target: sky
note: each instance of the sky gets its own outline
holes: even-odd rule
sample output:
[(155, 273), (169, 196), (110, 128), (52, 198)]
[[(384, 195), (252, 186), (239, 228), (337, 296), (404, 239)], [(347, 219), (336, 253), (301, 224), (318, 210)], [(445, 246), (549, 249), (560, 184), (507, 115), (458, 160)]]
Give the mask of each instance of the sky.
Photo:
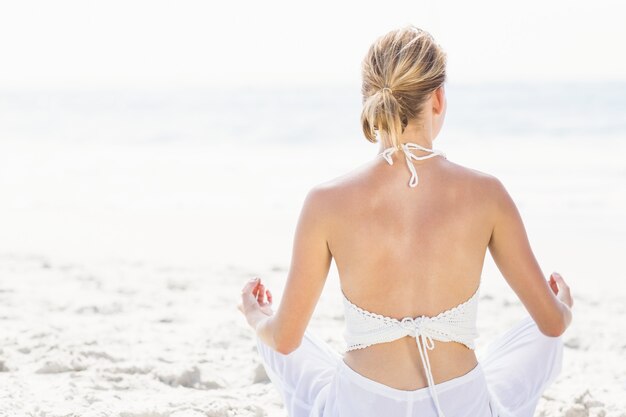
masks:
[(583, 1), (569, 0), (511, 2), (486, 0), (464, 1), (435, 0), (423, 1), (278, 1), (106, 0), (0, 1), (0, 90), (125, 88), (129, 87), (157, 89), (286, 84), (358, 84), (360, 80), (360, 63), (369, 46), (376, 38), (393, 29), (412, 23), (430, 32), (448, 54), (448, 80), (455, 82), (510, 81), (626, 81), (626, 56), (623, 52), (626, 36), (626, 3), (606, 0)]

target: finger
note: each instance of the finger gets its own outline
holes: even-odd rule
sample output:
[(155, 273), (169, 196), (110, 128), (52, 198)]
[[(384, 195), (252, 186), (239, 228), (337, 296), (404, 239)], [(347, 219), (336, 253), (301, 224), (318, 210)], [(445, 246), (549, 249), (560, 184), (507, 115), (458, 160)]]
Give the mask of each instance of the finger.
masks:
[(257, 287), (257, 285), (260, 280), (260, 278), (256, 277), (247, 281), (242, 290), (242, 292), (251, 292), (256, 285)]
[(262, 304), (264, 301), (265, 288), (264, 285), (261, 284), (259, 287), (258, 293), (257, 295), (257, 299), (260, 304)]
[(272, 304), (271, 295), (270, 291), (267, 288), (265, 291), (265, 298), (263, 303), (262, 304), (263, 306), (267, 306)]
[(558, 294), (559, 290), (556, 282), (552, 276), (551, 276), (549, 280), (549, 285), (552, 290), (555, 294)]
[(561, 275), (555, 272), (552, 275), (559, 286), (563, 286), (567, 287), (567, 285)]
[(260, 283), (260, 278), (257, 278), (253, 287), (251, 291), (254, 296), (256, 297), (258, 294)]
[(252, 290), (252, 294), (256, 297), (258, 296), (259, 286), (260, 285), (257, 281), (257, 283)]

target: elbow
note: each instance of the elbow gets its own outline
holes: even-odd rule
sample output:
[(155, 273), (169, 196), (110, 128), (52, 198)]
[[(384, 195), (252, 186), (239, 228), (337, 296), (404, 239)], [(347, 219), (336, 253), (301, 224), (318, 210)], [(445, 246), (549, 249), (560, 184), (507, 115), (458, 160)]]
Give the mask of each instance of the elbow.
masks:
[(287, 355), (296, 350), (300, 345), (303, 337), (297, 329), (295, 329), (291, 326), (281, 326), (281, 322), (278, 322), (272, 333), (272, 337), (274, 350), (282, 354)]
[(290, 354), (293, 350), (290, 348), (285, 346), (279, 345), (276, 346), (276, 351), (281, 354), (286, 355)]
[(273, 335), (274, 349), (278, 352), (282, 354), (287, 355), (294, 351), (299, 347), (301, 343), (302, 337), (294, 337), (294, 330), (288, 331), (279, 331)]
[(557, 337), (561, 336), (564, 332), (566, 328), (551, 328), (549, 329), (541, 329), (541, 332), (545, 335), (549, 337)]
[(282, 326), (280, 321), (276, 321), (272, 327), (271, 338), (273, 343), (273, 347), (275, 351), (284, 355), (288, 355), (299, 347), (303, 336), (298, 336), (299, 332), (291, 326)]
[(559, 321), (552, 323), (548, 326), (540, 327), (540, 331), (545, 335), (549, 337), (560, 337), (565, 331), (567, 327), (563, 320), (559, 320)]
[(294, 351), (300, 346), (300, 342), (296, 343), (292, 341), (284, 340), (286, 341), (276, 341), (275, 346), (275, 350), (280, 353), (284, 355), (288, 355)]
[(560, 303), (559, 306), (560, 307), (559, 312), (561, 314), (555, 314), (556, 318), (552, 320), (548, 325), (540, 326), (540, 329), (543, 334), (550, 337), (559, 337), (565, 332), (569, 325), (571, 321), (571, 312), (567, 305)]

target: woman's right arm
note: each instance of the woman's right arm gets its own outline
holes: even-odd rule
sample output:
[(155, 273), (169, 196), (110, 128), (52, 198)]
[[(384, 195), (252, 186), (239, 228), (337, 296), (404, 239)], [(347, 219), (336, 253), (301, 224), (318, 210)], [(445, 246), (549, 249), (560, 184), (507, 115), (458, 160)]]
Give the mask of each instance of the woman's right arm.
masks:
[(552, 274), (550, 281), (546, 280), (531, 249), (523, 222), (515, 203), (502, 183), (495, 177), (490, 177), (493, 199), (493, 228), (488, 247), (494, 261), (509, 285), (518, 296), (542, 333), (548, 336), (556, 337), (561, 335), (570, 324), (572, 317), (570, 308), (573, 302), (570, 293), (569, 288), (560, 275)]

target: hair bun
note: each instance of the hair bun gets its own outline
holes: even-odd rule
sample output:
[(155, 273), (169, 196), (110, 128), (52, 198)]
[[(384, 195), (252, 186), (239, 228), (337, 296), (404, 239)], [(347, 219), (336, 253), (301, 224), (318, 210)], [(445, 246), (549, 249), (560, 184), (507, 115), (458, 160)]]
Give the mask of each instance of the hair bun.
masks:
[[(362, 63), (362, 96), (363, 108), (361, 114), (362, 129), (367, 140), (377, 144), (377, 132), (386, 146), (395, 146), (409, 119), (417, 118), (421, 115), (423, 104), (432, 92), (441, 86), (446, 81), (446, 54), (428, 32), (413, 25), (409, 25), (389, 32), (376, 40), (370, 47)], [(390, 85), (398, 92), (394, 95)]]

